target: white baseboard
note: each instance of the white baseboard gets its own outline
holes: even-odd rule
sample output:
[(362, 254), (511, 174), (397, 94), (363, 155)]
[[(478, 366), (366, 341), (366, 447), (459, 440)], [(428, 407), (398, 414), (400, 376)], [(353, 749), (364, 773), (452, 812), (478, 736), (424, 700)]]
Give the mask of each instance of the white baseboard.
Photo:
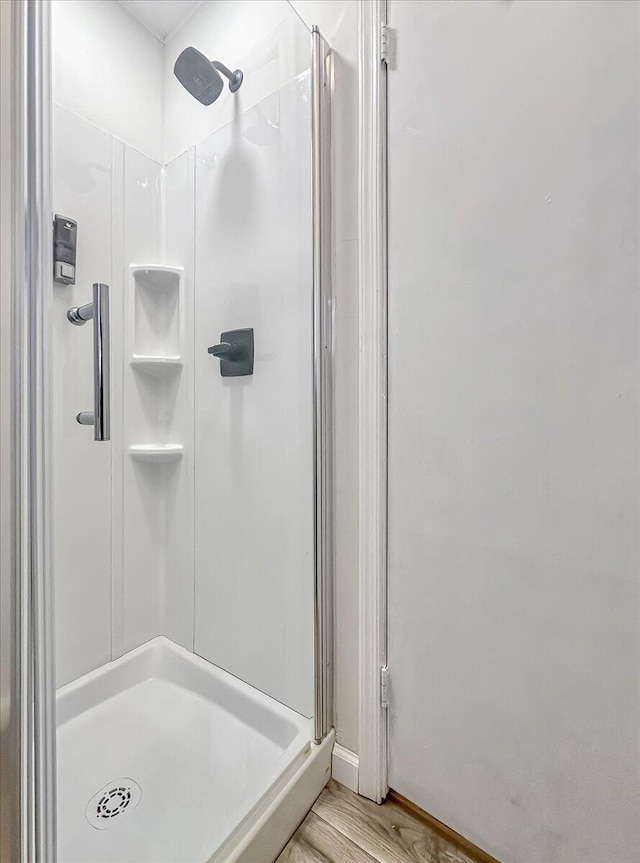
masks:
[(358, 755), (336, 743), (333, 748), (332, 761), (332, 778), (352, 791), (358, 794), (358, 780), (359, 762)]

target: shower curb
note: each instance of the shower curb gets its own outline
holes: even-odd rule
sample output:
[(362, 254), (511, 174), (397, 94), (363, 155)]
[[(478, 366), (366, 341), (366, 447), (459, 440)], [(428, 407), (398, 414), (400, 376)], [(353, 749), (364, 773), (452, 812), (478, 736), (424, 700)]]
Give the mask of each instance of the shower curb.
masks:
[(320, 744), (311, 744), (279, 781), (206, 863), (273, 863), (306, 816), (317, 798), (331, 778), (331, 761), (336, 732), (332, 729)]

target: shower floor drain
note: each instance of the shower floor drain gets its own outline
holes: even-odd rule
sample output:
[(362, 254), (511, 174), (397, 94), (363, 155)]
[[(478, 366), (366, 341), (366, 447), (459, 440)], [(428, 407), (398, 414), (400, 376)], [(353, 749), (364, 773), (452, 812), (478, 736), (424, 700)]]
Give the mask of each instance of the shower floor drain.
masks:
[(98, 791), (89, 801), (85, 810), (86, 818), (95, 829), (105, 829), (132, 812), (140, 802), (142, 791), (139, 785), (133, 780), (129, 778), (120, 778), (111, 782)]

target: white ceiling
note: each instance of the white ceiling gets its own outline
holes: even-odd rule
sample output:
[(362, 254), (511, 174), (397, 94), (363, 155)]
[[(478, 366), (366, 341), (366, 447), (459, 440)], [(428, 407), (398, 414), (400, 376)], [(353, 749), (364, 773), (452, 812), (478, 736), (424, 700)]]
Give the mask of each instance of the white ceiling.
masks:
[(119, 0), (125, 9), (129, 12), (155, 36), (163, 43), (176, 32), (201, 4), (204, 0)]

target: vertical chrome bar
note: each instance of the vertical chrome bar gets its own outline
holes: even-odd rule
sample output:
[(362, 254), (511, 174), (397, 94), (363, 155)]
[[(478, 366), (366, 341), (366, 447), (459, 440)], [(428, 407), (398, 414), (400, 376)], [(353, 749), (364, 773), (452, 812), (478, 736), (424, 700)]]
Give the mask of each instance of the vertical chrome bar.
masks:
[(94, 376), (94, 441), (110, 441), (110, 317), (109, 286), (101, 283), (93, 283), (93, 296)]
[(0, 210), (0, 442), (0, 571), (0, 814), (0, 860), (23, 861), (27, 858), (25, 788), (24, 781), (26, 754), (24, 729), (27, 700), (23, 695), (28, 668), (28, 657), (23, 650), (25, 622), (24, 584), (22, 578), (20, 528), (22, 505), (19, 482), (22, 453), (20, 410), (22, 377), (21, 350), (23, 327), (22, 303), (24, 299), (23, 282), (22, 244), (24, 219), (21, 190), (21, 130), (18, 93), (21, 86), (19, 24), (21, 17), (17, 4), (0, 3), (0, 187), (2, 191)]
[(333, 724), (333, 511), (333, 469), (332, 374), (333, 352), (332, 324), (330, 192), (330, 138), (329, 115), (331, 80), (330, 54), (318, 28), (314, 26), (311, 33), (312, 163), (313, 271), (314, 461), (315, 509), (315, 592), (314, 647), (315, 676), (314, 737), (318, 743), (326, 736)]
[(20, 296), (21, 321), (17, 322), (16, 407), (19, 414), (20, 461), (16, 467), (19, 502), (19, 522), (22, 646), (23, 762), (27, 765), (22, 771), (22, 806), (28, 817), (22, 819), (22, 863), (56, 863), (56, 749), (54, 601), (52, 544), (51, 470), (51, 304), (52, 240), (50, 151), (51, 72), (50, 67), (50, 3), (13, 3), (16, 13), (15, 44), (19, 54), (17, 69), (19, 98), (16, 102), (16, 191), (15, 293)]

